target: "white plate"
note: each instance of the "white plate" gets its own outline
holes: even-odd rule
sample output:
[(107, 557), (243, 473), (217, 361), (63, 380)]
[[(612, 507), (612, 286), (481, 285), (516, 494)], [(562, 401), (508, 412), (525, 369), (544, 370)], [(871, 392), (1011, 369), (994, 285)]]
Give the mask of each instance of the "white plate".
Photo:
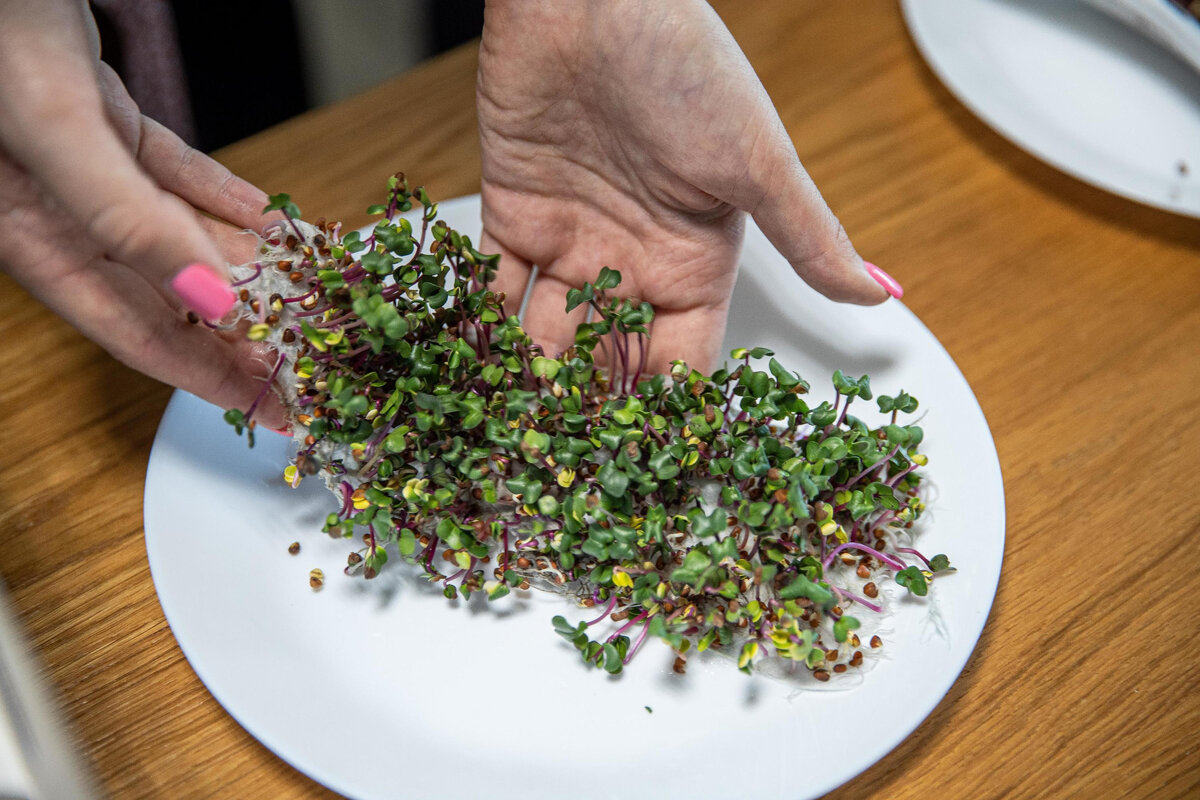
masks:
[[(772, 346), (780, 359), (812, 379), (816, 396), (832, 399), (832, 389), (820, 389), (835, 368), (870, 373), (876, 391), (906, 389), (921, 399), (935, 493), (928, 528), (917, 546), (950, 555), (959, 572), (938, 581), (928, 602), (899, 601), (884, 659), (862, 679), (829, 682), (845, 691), (797, 691), (794, 684), (741, 674), (725, 659), (691, 659), (687, 676), (674, 675), (670, 649), (651, 641), (618, 679), (586, 668), (550, 625), (553, 614), (580, 615), (566, 600), (536, 592), (484, 606), (455, 607), (407, 570), (388, 568), (372, 583), (342, 575), (349, 544), (320, 534), (322, 519), (337, 503), (313, 480), (292, 491), (281, 480), (288, 441), (265, 432), (251, 452), (224, 422), (217, 408), (178, 392), (165, 413), (150, 459), (145, 492), (145, 529), (150, 566), (164, 612), (189, 662), (213, 694), (246, 729), (295, 767), (338, 791), (360, 798), (486, 796), (495, 800), (629, 797), (685, 798), (817, 796), (854, 776), (890, 751), (928, 715), (964, 668), (989, 613), (1003, 556), (1005, 513), (1000, 469), (988, 426), (965, 379), (932, 334), (898, 301), (871, 308), (832, 304), (802, 284), (754, 226), (749, 227), (727, 342)], [(442, 203), (440, 216), (468, 234), (480, 230), (478, 196)], [(307, 572), (317, 566), (328, 575), (323, 592), (310, 591)], [(295, 539), (303, 544), (298, 557), (286, 552)]]
[(1200, 73), (1146, 37), (1077, 0), (901, 0), (905, 18), (918, 47), (938, 77), (972, 111), (1003, 136), (1048, 163), (1092, 185), (1161, 209), (1200, 217)]

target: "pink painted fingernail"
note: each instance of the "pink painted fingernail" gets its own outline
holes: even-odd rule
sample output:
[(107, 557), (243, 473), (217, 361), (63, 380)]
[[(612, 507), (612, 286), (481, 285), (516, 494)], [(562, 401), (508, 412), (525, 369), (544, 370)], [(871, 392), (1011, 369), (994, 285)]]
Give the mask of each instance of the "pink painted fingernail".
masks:
[(278, 434), (291, 438), (292, 436), (292, 432), (290, 428), (274, 429), (276, 428), (266, 428), (266, 429)]
[(904, 291), (902, 286), (890, 275), (885, 271), (873, 263), (864, 261), (867, 272), (894, 298), (899, 299), (903, 297)]
[(209, 267), (200, 263), (193, 263), (182, 270), (170, 281), (170, 286), (187, 306), (201, 316), (209, 320), (219, 320), (234, 306), (237, 296), (231, 287)]

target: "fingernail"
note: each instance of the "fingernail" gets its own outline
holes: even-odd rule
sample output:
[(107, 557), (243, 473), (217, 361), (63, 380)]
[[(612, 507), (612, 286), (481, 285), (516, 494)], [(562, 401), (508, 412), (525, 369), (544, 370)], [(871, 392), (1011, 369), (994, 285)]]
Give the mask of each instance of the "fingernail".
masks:
[(899, 299), (903, 297), (904, 291), (902, 286), (890, 275), (885, 271), (873, 263), (864, 261), (867, 272), (894, 298)]
[(187, 306), (196, 313), (208, 320), (220, 320), (236, 303), (236, 294), (230, 286), (210, 268), (203, 264), (193, 263), (182, 270), (170, 281), (170, 286)]
[(266, 429), (276, 433), (290, 438), (292, 435), (292, 431), (288, 428), (278, 429), (270, 428), (266, 428)]

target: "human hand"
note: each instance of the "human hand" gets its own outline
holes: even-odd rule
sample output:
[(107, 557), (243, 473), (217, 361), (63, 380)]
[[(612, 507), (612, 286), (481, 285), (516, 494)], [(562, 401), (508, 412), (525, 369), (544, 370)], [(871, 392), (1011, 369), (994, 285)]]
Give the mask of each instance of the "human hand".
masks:
[(552, 355), (569, 347), (586, 310), (563, 316), (565, 291), (593, 279), (603, 264), (622, 272), (621, 294), (650, 302), (656, 310), (648, 364), (661, 372), (678, 357), (703, 370), (713, 367), (722, 341), (747, 211), (802, 278), (832, 300), (874, 304), (901, 290), (884, 272), (863, 262), (800, 163), (787, 133), (749, 63), (715, 13), (701, 0), (652, 3), (622, 1), (559, 3), (552, 0), (492, 0), (486, 8), (477, 93), (483, 162), (483, 250), (503, 254), (495, 289), (506, 292), (509, 311), (516, 312), (535, 263), (539, 267), (523, 323), (526, 331)]
[[(241, 336), (222, 337), (184, 319), (183, 305), (210, 319), (220, 318), (235, 302), (223, 265), (249, 260), (255, 241), (235, 231), (261, 227), (265, 194), (186, 144), (164, 127), (141, 115), (114, 73), (97, 59), (92, 23), (81, 3), (70, 0), (0, 0), (0, 266), (31, 294), (123, 362), (151, 376), (194, 393), (224, 407), (246, 407), (260, 390), (265, 374), (264, 353)], [(282, 406), (272, 396), (259, 406), (258, 420), (275, 428), (287, 424)]]

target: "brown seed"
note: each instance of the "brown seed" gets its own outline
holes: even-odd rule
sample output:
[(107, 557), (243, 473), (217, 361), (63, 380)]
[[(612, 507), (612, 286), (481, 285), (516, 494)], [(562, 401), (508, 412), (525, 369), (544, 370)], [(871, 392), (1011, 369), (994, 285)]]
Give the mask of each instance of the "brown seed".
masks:
[(685, 674), (686, 670), (686, 660), (682, 657), (678, 657), (674, 660), (673, 667), (673, 671), (678, 674)]
[(277, 269), (281, 272), (290, 272), (292, 265), (293, 261), (289, 259), (287, 260), (279, 260), (276, 265)]
[(857, 667), (862, 663), (863, 659), (863, 655), (861, 651), (856, 650), (852, 656), (849, 662), (851, 666)]
[(853, 633), (850, 636), (850, 642), (851, 646), (856, 648), (859, 647), (861, 642), (859, 636)]
[(250, 306), (253, 312), (257, 313), (260, 311), (261, 305), (258, 299), (254, 299), (250, 301)]
[(839, 617), (843, 615), (843, 609), (839, 605), (835, 605), (832, 610), (833, 614)]
[(774, 491), (773, 495), (773, 499), (778, 503), (787, 503), (787, 494), (785, 490), (781, 488)]
[(833, 671), (836, 673), (844, 673), (847, 669), (847, 664), (838, 664), (833, 667)]
[(530, 584), (527, 580), (523, 580), (518, 587), (523, 590), (527, 590), (530, 588)]
[(377, 575), (377, 570), (373, 567), (369, 566), (364, 569), (364, 578), (369, 580), (375, 578)]
[(865, 579), (870, 577), (870, 571), (864, 564), (860, 564), (857, 568), (856, 573), (859, 578)]
[(293, 343), (296, 338), (296, 333), (291, 329), (289, 328), (284, 330), (282, 334), (282, 338), (283, 342), (288, 343)]
[(314, 253), (314, 249), (310, 246), (306, 245), (301, 247), (301, 251), (306, 257), (311, 258)]
[(443, 560), (451, 563), (455, 563), (454, 554), (454, 550), (448, 549), (443, 552), (442, 556)]
[(810, 627), (814, 629), (819, 626), (819, 619), (816, 617), (814, 617), (809, 620)]
[(290, 544), (288, 548), (288, 552), (292, 555), (295, 555), (299, 553), (301, 548), (300, 544), (298, 541)]
[(314, 444), (316, 440), (315, 436), (311, 435), (306, 436), (304, 441), (306, 446), (310, 446)]
[(363, 559), (360, 553), (355, 552), (351, 552), (348, 557), (348, 565), (354, 565), (360, 563)]
[(287, 248), (293, 250), (298, 246), (299, 240), (293, 235), (289, 234), (285, 240), (285, 244)]
[(322, 570), (318, 568), (313, 568), (309, 574), (309, 579), (310, 587), (315, 590), (320, 590), (324, 584), (324, 574)]
[(877, 649), (882, 646), (882, 642), (881, 638), (877, 634), (871, 638), (870, 643), (870, 647)]
[(830, 677), (830, 673), (822, 669), (818, 669), (813, 672), (813, 677), (820, 681), (824, 682), (828, 681)]
[(849, 566), (854, 564), (856, 560), (855, 556), (849, 553), (844, 552), (839, 556), (843, 564)]
[(250, 295), (248, 290), (244, 288), (240, 290), (238, 295), (241, 302), (248, 302)]
[(826, 660), (832, 661), (836, 660), (838, 656), (838, 650), (834, 649), (830, 649), (825, 652)]
[(304, 277), (303, 273), (299, 271), (294, 271), (289, 274), (289, 280), (293, 283), (297, 283), (301, 281)]
[(866, 596), (870, 598), (874, 598), (878, 596), (879, 593), (876, 584), (872, 582), (868, 582), (863, 587), (863, 591)]
[(523, 569), (527, 569), (531, 566), (532, 562), (526, 557), (523, 556), (517, 559), (517, 563), (518, 567)]

